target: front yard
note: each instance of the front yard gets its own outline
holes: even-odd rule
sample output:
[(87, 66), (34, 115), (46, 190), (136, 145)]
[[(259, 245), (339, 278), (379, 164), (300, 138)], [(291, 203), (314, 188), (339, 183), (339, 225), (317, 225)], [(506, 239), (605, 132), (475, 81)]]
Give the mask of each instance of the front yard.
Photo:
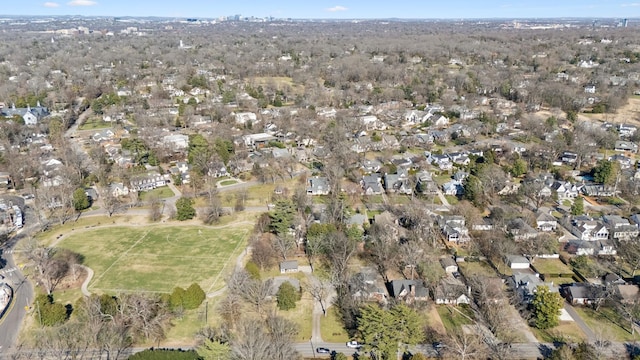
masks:
[(576, 306), (575, 309), (588, 326), (593, 330), (596, 335), (602, 335), (606, 337), (606, 340), (623, 342), (632, 341), (636, 341), (640, 338), (637, 333), (632, 335), (631, 331), (630, 322), (621, 314), (620, 314), (611, 308), (601, 307), (598, 312), (588, 307), (582, 307)]
[(439, 305), (437, 307), (437, 311), (444, 326), (448, 334), (457, 331), (459, 331), (462, 325), (469, 325), (474, 323), (473, 319), (474, 317), (472, 310), (466, 306), (457, 306), (459, 307)]

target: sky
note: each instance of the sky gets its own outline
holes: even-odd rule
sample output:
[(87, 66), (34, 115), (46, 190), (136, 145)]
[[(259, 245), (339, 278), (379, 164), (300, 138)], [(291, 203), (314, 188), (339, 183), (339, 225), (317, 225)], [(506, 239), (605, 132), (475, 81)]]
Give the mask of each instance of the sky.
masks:
[(74, 15), (97, 16), (145, 16), (211, 18), (238, 14), (244, 16), (287, 18), (359, 19), (374, 18), (446, 18), (450, 19), (473, 18), (591, 17), (632, 18), (640, 17), (640, 0), (458, 0), (264, 0), (91, 0), (0, 0), (0, 15)]

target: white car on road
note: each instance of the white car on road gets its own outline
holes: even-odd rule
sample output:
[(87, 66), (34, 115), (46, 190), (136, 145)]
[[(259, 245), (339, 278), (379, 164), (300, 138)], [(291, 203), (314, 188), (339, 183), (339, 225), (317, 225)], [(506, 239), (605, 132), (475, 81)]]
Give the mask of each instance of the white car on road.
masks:
[(350, 341), (346, 343), (346, 345), (348, 348), (359, 349), (362, 345), (360, 344), (356, 341)]

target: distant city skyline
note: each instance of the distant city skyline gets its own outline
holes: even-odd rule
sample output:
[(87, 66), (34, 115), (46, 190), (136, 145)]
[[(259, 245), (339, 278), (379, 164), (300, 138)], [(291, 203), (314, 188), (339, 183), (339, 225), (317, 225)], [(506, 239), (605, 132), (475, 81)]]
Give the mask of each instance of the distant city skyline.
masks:
[(567, 0), (526, 0), (522, 1), (496, 0), (453, 0), (445, 1), (423, 0), (335, 0), (327, 1), (273, 0), (269, 1), (251, 0), (220, 1), (216, 0), (184, 0), (178, 1), (156, 0), (3, 0), (0, 15), (36, 15), (40, 16), (67, 15), (100, 16), (146, 16), (192, 18), (215, 18), (234, 15), (262, 17), (334, 19), (425, 18), (457, 19), (466, 18), (549, 18), (570, 17), (633, 18), (640, 17), (640, 0)]

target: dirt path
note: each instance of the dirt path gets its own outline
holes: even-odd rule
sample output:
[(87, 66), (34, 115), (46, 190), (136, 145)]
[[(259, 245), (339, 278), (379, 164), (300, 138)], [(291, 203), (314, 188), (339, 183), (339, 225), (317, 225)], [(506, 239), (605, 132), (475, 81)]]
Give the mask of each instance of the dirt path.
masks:
[(430, 321), (430, 325), (434, 330), (440, 334), (444, 334), (443, 335), (447, 333), (443, 323), (435, 305), (431, 305), (428, 313)]
[(89, 283), (92, 279), (94, 275), (94, 271), (90, 268), (86, 266), (82, 265), (82, 266), (87, 272), (87, 276), (83, 282), (81, 286), (81, 291), (83, 295), (88, 296), (86, 297), (91, 296), (91, 292), (88, 291), (88, 285)]

